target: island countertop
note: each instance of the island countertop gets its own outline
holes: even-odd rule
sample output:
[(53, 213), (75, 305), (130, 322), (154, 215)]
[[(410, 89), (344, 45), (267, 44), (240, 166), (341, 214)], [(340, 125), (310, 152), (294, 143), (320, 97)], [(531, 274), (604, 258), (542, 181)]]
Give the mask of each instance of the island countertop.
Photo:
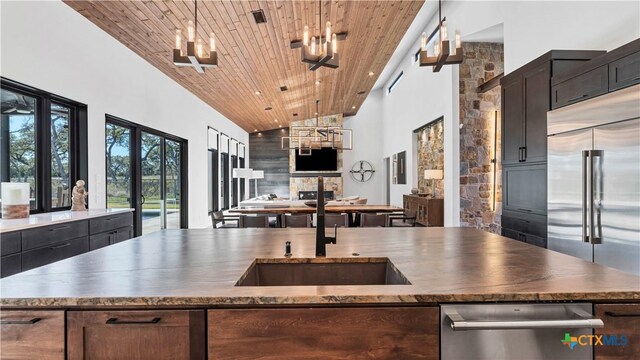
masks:
[(88, 307), (259, 306), (333, 304), (426, 304), (454, 302), (535, 301), (640, 301), (640, 278), (610, 268), (471, 228), (362, 228), (338, 230), (338, 244), (327, 246), (327, 258), (388, 258), (412, 285), (321, 286), (235, 287), (236, 283), (256, 258), (284, 258), (284, 241), (291, 241), (293, 259), (314, 258), (315, 229), (236, 229), (168, 230), (133, 239), (3, 279), (0, 283), (0, 305), (4, 308), (47, 307)]

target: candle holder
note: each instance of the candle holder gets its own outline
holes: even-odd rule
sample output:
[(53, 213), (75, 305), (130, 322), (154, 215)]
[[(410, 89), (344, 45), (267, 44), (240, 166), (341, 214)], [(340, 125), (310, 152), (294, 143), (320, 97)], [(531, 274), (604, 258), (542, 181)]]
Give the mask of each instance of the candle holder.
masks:
[(7, 219), (11, 219), (28, 218), (30, 214), (30, 200), (29, 198), (30, 188), (28, 183), (18, 183), (4, 182), (1, 184), (2, 190), (1, 189), (2, 205), (2, 218)]

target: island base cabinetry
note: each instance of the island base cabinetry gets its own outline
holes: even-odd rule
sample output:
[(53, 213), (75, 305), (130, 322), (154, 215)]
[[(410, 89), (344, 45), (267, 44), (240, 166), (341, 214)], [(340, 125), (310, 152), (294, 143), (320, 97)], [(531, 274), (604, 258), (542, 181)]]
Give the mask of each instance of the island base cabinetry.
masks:
[(0, 359), (36, 359), (49, 360), (58, 359), (63, 360), (65, 356), (65, 311), (29, 311), (3, 310), (0, 314)]
[(142, 310), (140, 311), (68, 311), (67, 316), (67, 359), (71, 360), (80, 359), (125, 359), (132, 360), (141, 359), (166, 360), (188, 359), (192, 360), (205, 359), (206, 350), (205, 333), (205, 310)]
[[(610, 345), (602, 346), (594, 346), (594, 356), (595, 360), (632, 360), (640, 359), (640, 304), (595, 304), (595, 316), (603, 320), (605, 327), (595, 330), (595, 335), (607, 335)], [(626, 337), (626, 344), (622, 346), (625, 342), (622, 338), (622, 336)], [(611, 336), (615, 334), (615, 339)]]
[(439, 359), (439, 307), (406, 307), (402, 308), (382, 307), (380, 308), (317, 308), (208, 310), (208, 347), (209, 359), (251, 359), (258, 358), (281, 359), (332, 359), (361, 358), (392, 359)]

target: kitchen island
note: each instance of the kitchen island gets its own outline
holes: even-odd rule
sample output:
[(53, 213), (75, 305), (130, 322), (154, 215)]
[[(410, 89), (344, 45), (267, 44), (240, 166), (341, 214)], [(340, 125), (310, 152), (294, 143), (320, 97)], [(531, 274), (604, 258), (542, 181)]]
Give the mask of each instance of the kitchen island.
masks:
[[(47, 323), (58, 331), (46, 331), (58, 339), (25, 345), (24, 335), (19, 345), (7, 343), (11, 338), (10, 327), (3, 325), (3, 348), (18, 351), (49, 345), (72, 360), (91, 351), (98, 355), (123, 356), (147, 328), (153, 328), (151, 342), (166, 350), (164, 345), (177, 341), (180, 345), (172, 346), (172, 358), (234, 358), (252, 358), (261, 353), (276, 357), (312, 354), (316, 357), (348, 356), (365, 357), (439, 358), (440, 304), (456, 303), (537, 302), (593, 302), (596, 315), (600, 313), (598, 306), (638, 310), (640, 299), (640, 278), (613, 269), (474, 229), (450, 228), (338, 229), (337, 244), (327, 246), (327, 259), (313, 259), (315, 247), (314, 229), (270, 229), (172, 230), (150, 234), (0, 280), (2, 317), (25, 322), (39, 318), (38, 325)], [(262, 263), (308, 263), (337, 261), (362, 263), (388, 261), (406, 280), (408, 284), (273, 286), (236, 286), (252, 266)], [(291, 259), (284, 258), (286, 240), (291, 242)]]

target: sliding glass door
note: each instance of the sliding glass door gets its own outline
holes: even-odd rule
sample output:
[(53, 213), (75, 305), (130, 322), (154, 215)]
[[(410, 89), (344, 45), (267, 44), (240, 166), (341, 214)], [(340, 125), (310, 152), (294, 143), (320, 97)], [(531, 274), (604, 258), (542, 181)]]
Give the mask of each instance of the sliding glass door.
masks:
[(187, 228), (186, 170), (186, 140), (119, 119), (107, 117), (106, 132), (107, 182), (107, 208), (135, 208), (135, 224), (136, 235), (142, 235), (165, 229)]

